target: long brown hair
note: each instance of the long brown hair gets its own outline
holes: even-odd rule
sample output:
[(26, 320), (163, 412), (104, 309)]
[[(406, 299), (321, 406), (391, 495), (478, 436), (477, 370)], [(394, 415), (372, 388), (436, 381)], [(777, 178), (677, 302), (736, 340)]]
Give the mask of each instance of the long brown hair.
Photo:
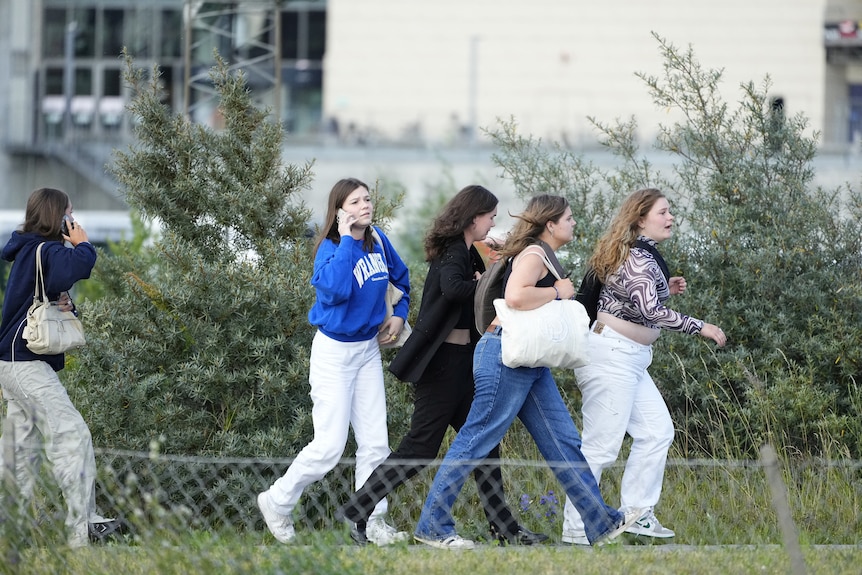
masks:
[(461, 190), (445, 204), (438, 215), (434, 220), (424, 239), (425, 259), (429, 262), (442, 255), (449, 244), (458, 239), (463, 240), (465, 230), (470, 227), (476, 217), (493, 211), (498, 203), (497, 197), (483, 186), (477, 185), (468, 185)]
[(647, 188), (633, 192), (624, 200), (605, 233), (601, 236), (589, 261), (590, 266), (600, 281), (605, 282), (609, 276), (615, 273), (625, 261), (640, 232), (640, 222), (649, 212), (658, 200), (666, 196), (660, 190), (653, 188)]
[[(355, 178), (346, 178), (338, 181), (333, 187), (328, 198), (326, 215), (323, 224), (320, 228), (313, 252), (314, 257), (320, 246), (325, 239), (330, 239), (339, 245), (341, 237), (338, 231), (337, 218), (338, 209), (341, 209), (347, 197), (359, 187), (365, 188), (366, 192), (370, 190), (367, 184)], [(370, 252), (373, 248), (373, 237), (370, 225), (365, 231), (364, 248)]]
[(51, 240), (62, 240), (62, 228), (63, 218), (70, 203), (68, 195), (63, 191), (52, 188), (40, 188), (33, 191), (29, 197), (26, 205), (25, 218), (21, 231), (25, 233), (35, 232)]
[(509, 233), (503, 246), (497, 251), (504, 257), (513, 257), (530, 245), (538, 244), (538, 238), (546, 228), (547, 222), (558, 222), (569, 206), (567, 199), (560, 196), (542, 194), (530, 199), (524, 211), (520, 214), (512, 216), (518, 220)]

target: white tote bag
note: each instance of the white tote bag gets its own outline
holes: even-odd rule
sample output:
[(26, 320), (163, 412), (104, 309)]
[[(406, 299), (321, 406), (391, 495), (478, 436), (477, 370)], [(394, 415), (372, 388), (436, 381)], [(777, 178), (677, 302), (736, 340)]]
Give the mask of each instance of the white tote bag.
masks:
[[(501, 343), (503, 364), (509, 368), (524, 367), (550, 367), (571, 369), (584, 366), (589, 364), (588, 349), (589, 317), (583, 305), (575, 300), (554, 300), (535, 309), (527, 310), (517, 310), (509, 307), (503, 299), (495, 299), (494, 304), (502, 329)], [(545, 264), (554, 276), (560, 279), (558, 272), (545, 254), (541, 254)]]

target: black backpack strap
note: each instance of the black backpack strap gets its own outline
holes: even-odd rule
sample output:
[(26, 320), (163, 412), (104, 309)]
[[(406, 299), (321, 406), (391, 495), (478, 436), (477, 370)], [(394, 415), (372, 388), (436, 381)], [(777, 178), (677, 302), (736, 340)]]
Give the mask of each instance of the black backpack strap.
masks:
[(594, 270), (590, 267), (587, 271), (574, 298), (583, 305), (589, 315), (591, 324), (595, 322), (597, 318), (597, 311), (600, 294), (603, 284), (597, 276)]

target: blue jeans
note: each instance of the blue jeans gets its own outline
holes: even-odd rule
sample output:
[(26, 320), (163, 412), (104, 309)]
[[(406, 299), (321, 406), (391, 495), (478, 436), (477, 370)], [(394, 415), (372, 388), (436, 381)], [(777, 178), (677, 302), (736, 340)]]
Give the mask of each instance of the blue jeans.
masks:
[(591, 542), (614, 530), (623, 521), (623, 513), (605, 504), (595, 479), (580, 449), (580, 436), (548, 368), (507, 368), (502, 364), (500, 329), (493, 333), (485, 333), (475, 349), (473, 366), (475, 385), (475, 394), (467, 420), (455, 438), (436, 474), (416, 527), (415, 536), (425, 539), (443, 539), (456, 534), (451, 510), (468, 475), (502, 439), (515, 417), (519, 417), (535, 441), (538, 448), (584, 520), (586, 535)]

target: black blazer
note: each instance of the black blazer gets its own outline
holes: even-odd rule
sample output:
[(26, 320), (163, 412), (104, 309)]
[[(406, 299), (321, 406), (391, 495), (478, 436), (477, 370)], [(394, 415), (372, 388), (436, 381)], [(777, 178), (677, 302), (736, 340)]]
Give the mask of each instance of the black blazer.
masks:
[[(441, 257), (431, 262), (424, 286), (419, 313), (411, 335), (389, 365), (389, 370), (402, 381), (415, 382), (421, 378), (432, 358), (458, 321), (462, 306), (466, 302), (471, 310), (476, 287), (474, 272), (484, 273), (485, 269), (484, 263), (478, 251), (472, 245), (468, 249), (462, 238), (450, 243)], [(471, 343), (477, 342), (480, 336), (470, 320)]]

